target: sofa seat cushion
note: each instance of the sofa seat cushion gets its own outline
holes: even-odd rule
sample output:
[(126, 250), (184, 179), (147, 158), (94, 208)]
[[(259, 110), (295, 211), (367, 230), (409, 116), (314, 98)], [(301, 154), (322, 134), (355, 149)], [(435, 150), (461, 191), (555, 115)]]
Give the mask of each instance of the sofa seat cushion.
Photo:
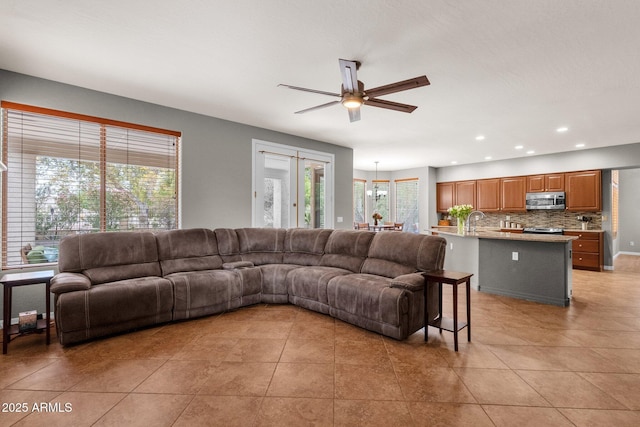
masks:
[(327, 287), (330, 280), (338, 276), (343, 276), (352, 273), (348, 270), (332, 267), (316, 266), (300, 267), (292, 271), (287, 276), (287, 285), (291, 296), (316, 301), (322, 304), (328, 305), (328, 300)]
[(91, 286), (89, 290), (62, 293), (56, 295), (56, 318), (57, 330), (61, 343), (66, 344), (99, 336), (107, 335), (149, 325), (167, 322), (172, 319), (173, 296), (173, 289), (170, 281), (159, 277), (146, 277), (142, 278), (131, 279)]
[(392, 279), (370, 274), (351, 274), (335, 277), (329, 282), (327, 290), (332, 316), (335, 310), (350, 314), (362, 319), (367, 319), (374, 322), (399, 326), (409, 310), (406, 290), (390, 287)]
[(193, 318), (218, 313), (241, 306), (243, 289), (242, 278), (237, 271), (227, 270), (205, 270), (202, 271), (173, 273), (165, 277), (173, 284), (174, 290), (174, 320)]

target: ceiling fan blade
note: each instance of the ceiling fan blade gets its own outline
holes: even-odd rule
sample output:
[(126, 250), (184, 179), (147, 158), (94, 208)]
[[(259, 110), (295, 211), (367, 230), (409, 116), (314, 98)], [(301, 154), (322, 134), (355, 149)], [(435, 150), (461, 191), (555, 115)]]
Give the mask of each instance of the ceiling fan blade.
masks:
[(330, 92), (322, 91), (300, 87), (290, 85), (282, 84), (277, 85), (280, 87), (280, 86), (295, 90), (303, 91), (308, 92), (320, 94), (337, 97), (341, 97), (341, 95), (336, 93)]
[(430, 83), (426, 76), (422, 76), (414, 78), (371, 89), (366, 90), (366, 95), (372, 98), (388, 94), (402, 91), (419, 87), (429, 85)]
[(355, 61), (351, 61), (347, 60), (339, 59), (340, 69), (342, 77), (343, 83), (343, 87), (345, 92), (352, 93), (358, 92), (358, 86), (357, 71), (359, 64)]
[(364, 105), (388, 109), (402, 112), (409, 113), (413, 112), (417, 107), (412, 105), (398, 103), (380, 99), (372, 98), (364, 100)]
[(331, 102), (312, 107), (303, 110), (297, 111), (296, 110), (295, 114), (303, 114), (308, 112), (325, 108), (336, 104), (340, 104), (341, 101), (331, 101)]
[(360, 107), (356, 107), (358, 108), (352, 108), (348, 109), (349, 116), (350, 122), (352, 122), (359, 121), (361, 117), (360, 116)]

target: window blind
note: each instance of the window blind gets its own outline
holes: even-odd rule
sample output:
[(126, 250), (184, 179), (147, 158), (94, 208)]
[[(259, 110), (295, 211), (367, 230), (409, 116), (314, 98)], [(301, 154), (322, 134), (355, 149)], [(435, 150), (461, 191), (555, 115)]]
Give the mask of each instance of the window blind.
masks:
[(180, 133), (138, 125), (30, 106), (2, 102), (2, 158), (9, 169), (3, 175), (2, 232), (2, 265), (6, 268), (57, 261), (58, 240), (69, 234), (103, 231), (156, 230), (178, 228), (178, 148)]

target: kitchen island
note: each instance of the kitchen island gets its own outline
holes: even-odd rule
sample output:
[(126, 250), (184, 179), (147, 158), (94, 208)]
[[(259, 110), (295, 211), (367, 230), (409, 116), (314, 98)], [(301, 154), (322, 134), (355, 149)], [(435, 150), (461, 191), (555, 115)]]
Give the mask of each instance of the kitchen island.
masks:
[(445, 269), (473, 273), (471, 286), (479, 291), (561, 306), (569, 306), (572, 288), (572, 276), (571, 243), (575, 236), (537, 234), (526, 234), (505, 232), (492, 228), (479, 228), (475, 231), (458, 234), (455, 227), (433, 227), (429, 232), (444, 237), (447, 241), (447, 253), (445, 257)]

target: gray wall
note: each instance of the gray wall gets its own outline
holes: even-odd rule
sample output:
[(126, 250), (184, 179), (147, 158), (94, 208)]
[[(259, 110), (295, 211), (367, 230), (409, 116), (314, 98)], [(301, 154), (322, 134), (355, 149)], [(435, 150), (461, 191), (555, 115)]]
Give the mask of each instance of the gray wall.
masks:
[(640, 143), (631, 144), (600, 148), (579, 150), (569, 152), (520, 158), (514, 159), (438, 168), (436, 176), (438, 182), (456, 181), (461, 180), (490, 178), (508, 176), (516, 176), (546, 173), (598, 169), (615, 169), (640, 168)]
[[(628, 169), (626, 170), (621, 170), (619, 176), (619, 207), (620, 213), (618, 247), (619, 251), (630, 253), (640, 253), (640, 190), (640, 169)], [(630, 242), (634, 242), (633, 247)]]
[[(337, 228), (351, 228), (352, 211), (353, 149), (264, 129), (179, 110), (11, 72), (0, 69), (0, 100), (8, 101), (174, 130), (182, 131), (182, 175), (181, 180), (182, 228), (201, 227), (245, 227), (251, 225), (252, 138), (335, 154), (335, 217), (341, 216), (346, 219), (342, 224), (334, 220)], [(44, 310), (44, 291), (32, 286), (14, 290), (14, 318), (18, 311), (37, 308), (40, 313)]]

